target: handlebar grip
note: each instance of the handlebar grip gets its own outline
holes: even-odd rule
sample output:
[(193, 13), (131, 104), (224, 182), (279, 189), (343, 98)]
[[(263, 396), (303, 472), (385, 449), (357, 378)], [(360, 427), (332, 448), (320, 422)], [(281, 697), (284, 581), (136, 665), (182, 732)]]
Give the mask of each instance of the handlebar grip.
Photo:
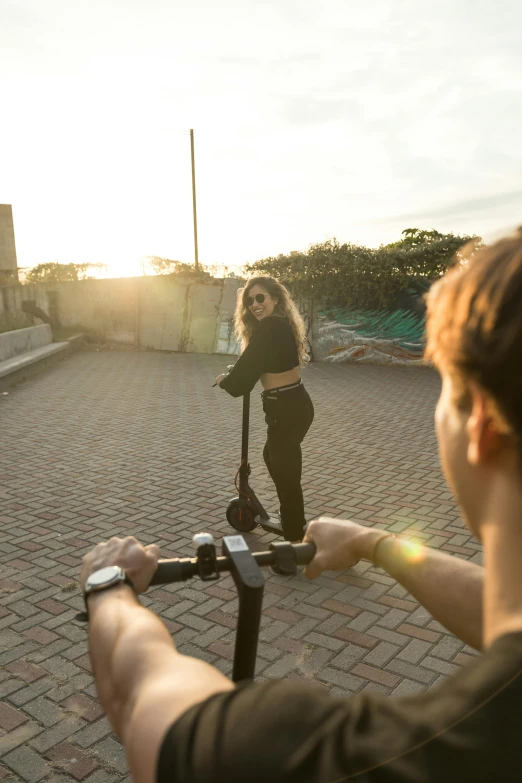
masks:
[(154, 585), (185, 581), (198, 573), (197, 563), (193, 560), (188, 558), (186, 559), (175, 559), (159, 561), (155, 572), (150, 583), (151, 586)]
[(302, 543), (294, 545), (295, 555), (297, 565), (303, 565), (308, 564), (314, 557), (316, 553), (316, 545), (312, 541), (307, 543)]

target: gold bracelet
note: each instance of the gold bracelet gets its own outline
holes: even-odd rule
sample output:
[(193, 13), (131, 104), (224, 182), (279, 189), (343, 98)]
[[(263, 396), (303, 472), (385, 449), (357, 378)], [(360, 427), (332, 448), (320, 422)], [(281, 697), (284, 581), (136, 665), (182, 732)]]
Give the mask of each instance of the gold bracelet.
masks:
[(378, 538), (373, 547), (372, 552), (370, 557), (370, 561), (375, 565), (377, 565), (376, 561), (376, 557), (377, 549), (384, 539), (391, 537), (395, 539), (397, 538), (396, 533), (384, 532), (383, 535)]

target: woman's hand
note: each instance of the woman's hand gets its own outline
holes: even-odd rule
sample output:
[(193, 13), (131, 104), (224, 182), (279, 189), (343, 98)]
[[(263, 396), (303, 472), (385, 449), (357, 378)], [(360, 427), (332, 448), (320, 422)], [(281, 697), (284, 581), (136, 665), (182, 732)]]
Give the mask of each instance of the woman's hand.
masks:
[(317, 551), (313, 559), (305, 568), (306, 578), (313, 579), (321, 575), (325, 571), (341, 570), (352, 567), (363, 558), (369, 559), (374, 545), (377, 539), (382, 536), (383, 531), (363, 526), (348, 520), (325, 517), (321, 517), (309, 523), (306, 530), (304, 542), (313, 542), (316, 546)]
[(215, 384), (218, 386), (220, 386), (221, 381), (225, 378), (227, 374), (221, 374), (217, 376), (215, 380)]

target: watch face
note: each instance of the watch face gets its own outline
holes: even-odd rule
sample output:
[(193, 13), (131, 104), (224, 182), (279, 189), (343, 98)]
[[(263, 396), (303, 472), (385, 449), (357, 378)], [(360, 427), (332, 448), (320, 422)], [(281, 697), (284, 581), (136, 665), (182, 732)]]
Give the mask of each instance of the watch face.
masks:
[(110, 583), (113, 581), (121, 580), (121, 569), (115, 565), (97, 570), (87, 578), (87, 585), (92, 589), (96, 589), (96, 587)]

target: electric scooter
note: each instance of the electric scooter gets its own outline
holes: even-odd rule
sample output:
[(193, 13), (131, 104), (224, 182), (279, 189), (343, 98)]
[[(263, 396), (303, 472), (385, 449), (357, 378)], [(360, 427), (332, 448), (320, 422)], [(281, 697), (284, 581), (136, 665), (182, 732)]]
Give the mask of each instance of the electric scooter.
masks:
[(218, 580), (221, 572), (231, 571), (238, 593), (239, 603), (232, 680), (236, 682), (254, 679), (263, 598), (264, 578), (259, 566), (274, 566), (280, 574), (295, 575), (298, 566), (309, 563), (317, 551), (314, 543), (292, 544), (288, 542), (275, 542), (269, 545), (269, 551), (252, 553), (243, 537), (239, 535), (224, 537), (222, 541), (223, 557), (216, 556), (216, 549), (212, 535), (201, 532), (192, 538), (197, 550), (196, 557), (160, 561), (150, 584), (155, 585), (184, 581), (198, 575), (203, 581)]
[(235, 485), (239, 495), (229, 502), (226, 512), (227, 520), (232, 527), (239, 532), (248, 532), (259, 526), (268, 532), (283, 536), (283, 530), (280, 520), (269, 515), (249, 485), (249, 478), (251, 470), (248, 460), (249, 426), (250, 400), (250, 393), (243, 395), (242, 435), (241, 463), (235, 478)]

